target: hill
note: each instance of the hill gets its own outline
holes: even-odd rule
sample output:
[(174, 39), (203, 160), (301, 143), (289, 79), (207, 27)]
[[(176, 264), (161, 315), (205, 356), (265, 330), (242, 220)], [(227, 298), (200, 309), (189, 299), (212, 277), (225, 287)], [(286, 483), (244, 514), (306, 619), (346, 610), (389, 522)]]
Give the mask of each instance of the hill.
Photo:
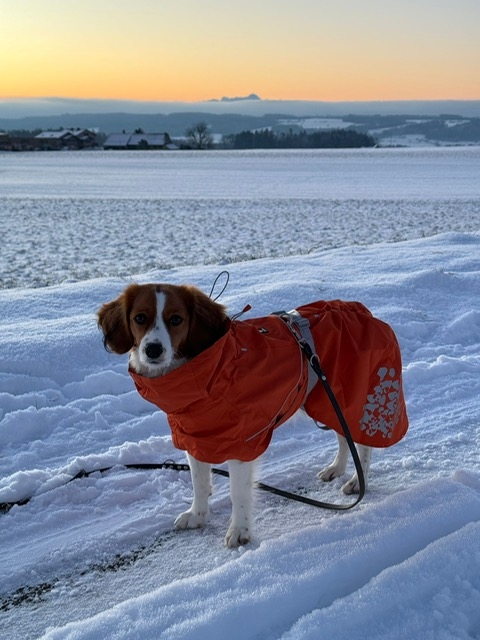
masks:
[(109, 100), (79, 100), (56, 98), (29, 100), (0, 100), (0, 130), (8, 131), (68, 128), (84, 128), (100, 130), (106, 134), (123, 131), (132, 132), (139, 128), (147, 132), (167, 132), (174, 137), (184, 136), (186, 128), (199, 121), (206, 121), (212, 133), (220, 136), (234, 134), (249, 130), (269, 129), (283, 131), (313, 130), (351, 127), (362, 133), (373, 135), (382, 144), (453, 144), (480, 143), (480, 101), (402, 101), (380, 102), (332, 102), (263, 100), (253, 93), (245, 97), (215, 99), (202, 102), (144, 102)]

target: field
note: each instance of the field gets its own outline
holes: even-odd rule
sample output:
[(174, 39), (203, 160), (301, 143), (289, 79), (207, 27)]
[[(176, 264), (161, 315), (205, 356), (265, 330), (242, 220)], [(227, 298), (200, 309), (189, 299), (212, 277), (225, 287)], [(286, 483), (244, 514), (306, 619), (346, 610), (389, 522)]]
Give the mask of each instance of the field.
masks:
[[(0, 503), (32, 499), (0, 515), (0, 637), (4, 640), (205, 639), (330, 640), (472, 639), (480, 636), (480, 286), (480, 149), (423, 149), (346, 152), (219, 154), (69, 154), (0, 156), (0, 197), (2, 224), (7, 230), (0, 259)], [(141, 399), (127, 374), (127, 358), (105, 353), (95, 319), (96, 310), (131, 281), (191, 282), (209, 292), (219, 271), (230, 271), (230, 283), (220, 299), (233, 315), (249, 303), (254, 317), (320, 299), (359, 300), (394, 328), (402, 349), (404, 383), (411, 428), (396, 447), (374, 451), (368, 494), (359, 506), (343, 515), (316, 509), (257, 491), (253, 543), (234, 551), (222, 546), (230, 509), (227, 481), (215, 478), (209, 521), (205, 529), (175, 533), (171, 523), (192, 497), (188, 472), (131, 470), (122, 465), (185, 459), (172, 445), (166, 415)], [(335, 455), (335, 438), (300, 413), (277, 429), (259, 468), (259, 481), (322, 500), (342, 501), (341, 479), (324, 485), (315, 476)], [(81, 468), (90, 471), (113, 465), (113, 470), (68, 482)]]
[(424, 149), (377, 149), (346, 151), (328, 151), (177, 153), (108, 152), (0, 154), (0, 220), (3, 232), (3, 247), (0, 256), (0, 288), (46, 285), (112, 275), (127, 277), (150, 269), (199, 264), (226, 264), (258, 258), (296, 255), (343, 246), (390, 242), (429, 236), (445, 231), (478, 231), (480, 214), (480, 147)]

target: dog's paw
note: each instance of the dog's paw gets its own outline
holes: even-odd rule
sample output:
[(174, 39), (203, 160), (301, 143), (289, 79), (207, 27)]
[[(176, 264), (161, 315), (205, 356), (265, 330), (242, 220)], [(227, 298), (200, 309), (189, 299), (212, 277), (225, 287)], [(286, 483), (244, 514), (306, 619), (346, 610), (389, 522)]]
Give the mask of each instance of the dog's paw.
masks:
[(317, 475), (318, 478), (325, 482), (329, 482), (340, 476), (344, 474), (345, 470), (338, 465), (333, 464), (320, 471)]
[(175, 529), (180, 530), (200, 528), (204, 526), (206, 521), (206, 513), (195, 513), (190, 510), (187, 510), (179, 515), (176, 519), (174, 523)]
[(235, 548), (242, 545), (247, 544), (250, 540), (250, 532), (248, 528), (244, 527), (230, 527), (227, 532), (225, 539), (225, 545), (230, 548)]
[(356, 473), (351, 479), (342, 486), (343, 493), (347, 495), (358, 494), (360, 493), (360, 484)]

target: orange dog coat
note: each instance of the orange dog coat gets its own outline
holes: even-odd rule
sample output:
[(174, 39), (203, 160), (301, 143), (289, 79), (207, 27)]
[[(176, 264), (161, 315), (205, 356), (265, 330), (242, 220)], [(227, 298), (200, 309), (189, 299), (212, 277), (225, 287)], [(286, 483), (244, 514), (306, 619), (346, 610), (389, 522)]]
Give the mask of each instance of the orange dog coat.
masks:
[[(309, 364), (289, 328), (280, 317), (273, 315), (244, 321), (231, 321), (226, 334), (211, 347), (190, 361), (166, 375), (148, 379), (129, 370), (140, 394), (167, 413), (175, 447), (187, 451), (200, 461), (219, 464), (229, 459), (250, 461), (262, 454), (269, 445), (274, 430), (303, 406), (309, 416), (343, 435), (338, 419), (322, 384), (318, 382), (306, 398)], [(345, 417), (355, 442), (374, 447), (385, 447), (395, 444), (406, 434), (408, 423), (402, 387), (400, 350), (393, 330), (388, 325), (376, 318), (360, 303), (334, 300), (316, 302), (297, 308), (300, 315), (308, 320), (320, 363)]]

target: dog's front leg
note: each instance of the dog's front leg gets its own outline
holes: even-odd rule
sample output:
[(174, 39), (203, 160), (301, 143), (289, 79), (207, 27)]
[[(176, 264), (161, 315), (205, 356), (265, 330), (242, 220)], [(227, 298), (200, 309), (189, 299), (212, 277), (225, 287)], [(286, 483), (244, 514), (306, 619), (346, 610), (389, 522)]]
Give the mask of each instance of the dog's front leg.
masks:
[(237, 547), (250, 541), (250, 537), (252, 514), (252, 487), (255, 464), (254, 462), (243, 462), (231, 459), (228, 463), (229, 467), (230, 483), (230, 493), (232, 505), (232, 514), (231, 523), (225, 538), (225, 543), (227, 547)]
[(204, 527), (208, 513), (208, 500), (211, 494), (211, 465), (197, 460), (194, 457), (187, 453), (191, 474), (193, 489), (193, 501), (191, 507), (177, 517), (174, 524), (176, 529), (190, 529)]

